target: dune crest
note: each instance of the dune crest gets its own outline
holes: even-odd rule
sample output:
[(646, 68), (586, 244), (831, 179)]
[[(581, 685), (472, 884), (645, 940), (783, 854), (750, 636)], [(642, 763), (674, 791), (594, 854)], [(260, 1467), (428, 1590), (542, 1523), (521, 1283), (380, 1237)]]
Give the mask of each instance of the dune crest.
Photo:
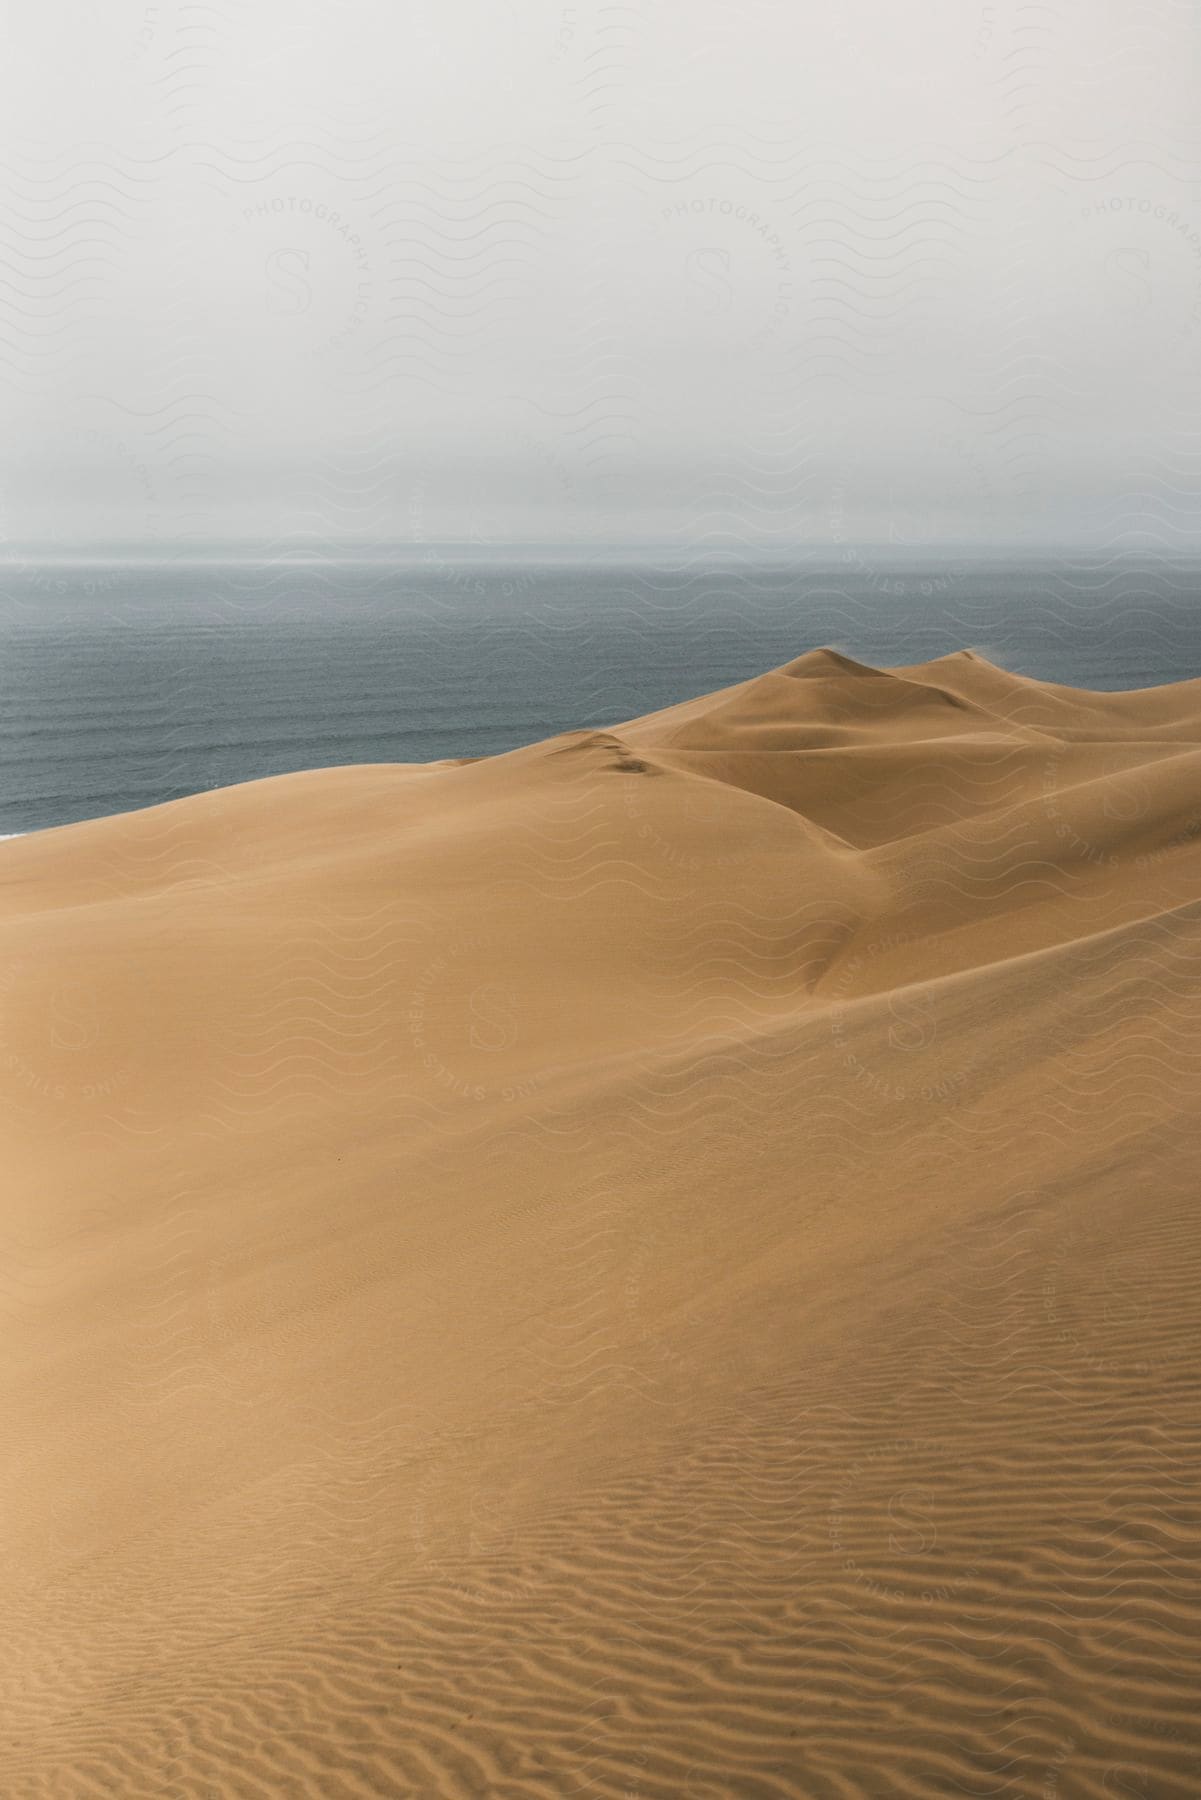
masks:
[(3, 1794), (20, 1800), (92, 1795), (651, 1797), (1184, 1796), (1199, 1792), (1196, 1387), (1201, 946), (1201, 681), (1105, 695), (1016, 677), (971, 651), (886, 671), (823, 648), (716, 695), (489, 758), (306, 771), (8, 842), (0, 850), (0, 1093), (8, 1173), (4, 1207)]

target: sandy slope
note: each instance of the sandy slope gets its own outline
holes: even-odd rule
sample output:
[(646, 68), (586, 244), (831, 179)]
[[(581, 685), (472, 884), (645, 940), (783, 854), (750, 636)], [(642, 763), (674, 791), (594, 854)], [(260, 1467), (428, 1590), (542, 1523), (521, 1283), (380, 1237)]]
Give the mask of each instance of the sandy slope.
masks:
[(1198, 1390), (1201, 908), (1201, 682), (1110, 696), (1021, 680), (969, 654), (886, 672), (820, 650), (755, 681), (647, 718), (473, 763), (338, 769), (256, 783), (4, 845), (0, 851), (0, 1103), (4, 1119), (0, 1791), (5, 1796), (627, 1796), (629, 1800), (934, 1795), (1130, 1800), (1201, 1793)]

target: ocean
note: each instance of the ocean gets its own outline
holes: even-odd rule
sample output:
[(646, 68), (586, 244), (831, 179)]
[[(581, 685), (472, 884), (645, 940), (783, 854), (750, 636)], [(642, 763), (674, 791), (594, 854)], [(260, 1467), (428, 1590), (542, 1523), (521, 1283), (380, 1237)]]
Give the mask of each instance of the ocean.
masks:
[(1026, 560), (864, 548), (799, 562), (621, 560), (610, 553), (570, 562), (546, 558), (498, 563), (427, 549), (421, 562), (24, 564), (0, 574), (0, 834), (15, 834), (155, 804), (204, 789), (315, 766), (492, 754), (569, 729), (609, 724), (753, 676), (824, 643), (873, 663), (915, 662), (968, 646), (1018, 673), (1100, 690), (1144, 686), (1201, 676), (1201, 565), (1153, 557)]

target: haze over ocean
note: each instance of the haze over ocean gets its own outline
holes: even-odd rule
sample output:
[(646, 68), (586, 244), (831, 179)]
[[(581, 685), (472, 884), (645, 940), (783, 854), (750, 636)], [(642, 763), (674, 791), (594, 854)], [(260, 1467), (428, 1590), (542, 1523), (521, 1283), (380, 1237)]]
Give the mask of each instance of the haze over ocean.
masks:
[(587, 562), (593, 545), (673, 545), (683, 565), (854, 545), (1003, 547), (1017, 560), (1069, 545), (1088, 570), (1079, 591), (1113, 598), (1115, 558), (1196, 555), (1200, 451), (1194, 397), (1201, 354), (1201, 181), (1192, 25), (1181, 5), (1050, 7), (933, 4), (919, 33), (885, 0), (831, 9), (694, 4), (683, 21), (663, 7), (458, 4), (416, 11), (300, 2), (244, 9), (119, 7), (27, 13), (0, 75), (7, 138), (0, 363), (8, 426), (0, 447), (0, 547), (16, 584), (48, 562), (233, 555), (274, 564), (459, 546), (510, 560), (535, 543)]

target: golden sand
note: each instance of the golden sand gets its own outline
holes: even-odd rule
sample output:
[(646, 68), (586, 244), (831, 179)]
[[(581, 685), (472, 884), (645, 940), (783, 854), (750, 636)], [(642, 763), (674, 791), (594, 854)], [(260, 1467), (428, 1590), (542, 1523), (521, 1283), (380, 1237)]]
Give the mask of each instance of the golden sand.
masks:
[(469, 763), (341, 768), (254, 782), (0, 847), (0, 1112), (3, 1118), (0, 1793), (8, 1800), (414, 1796), (511, 1800), (882, 1800), (893, 1795), (1155, 1800), (1201, 1793), (1197, 1358), (1201, 1031), (1201, 682), (1109, 695), (1018, 678), (969, 653), (887, 672), (820, 650), (755, 680), (646, 718)]

